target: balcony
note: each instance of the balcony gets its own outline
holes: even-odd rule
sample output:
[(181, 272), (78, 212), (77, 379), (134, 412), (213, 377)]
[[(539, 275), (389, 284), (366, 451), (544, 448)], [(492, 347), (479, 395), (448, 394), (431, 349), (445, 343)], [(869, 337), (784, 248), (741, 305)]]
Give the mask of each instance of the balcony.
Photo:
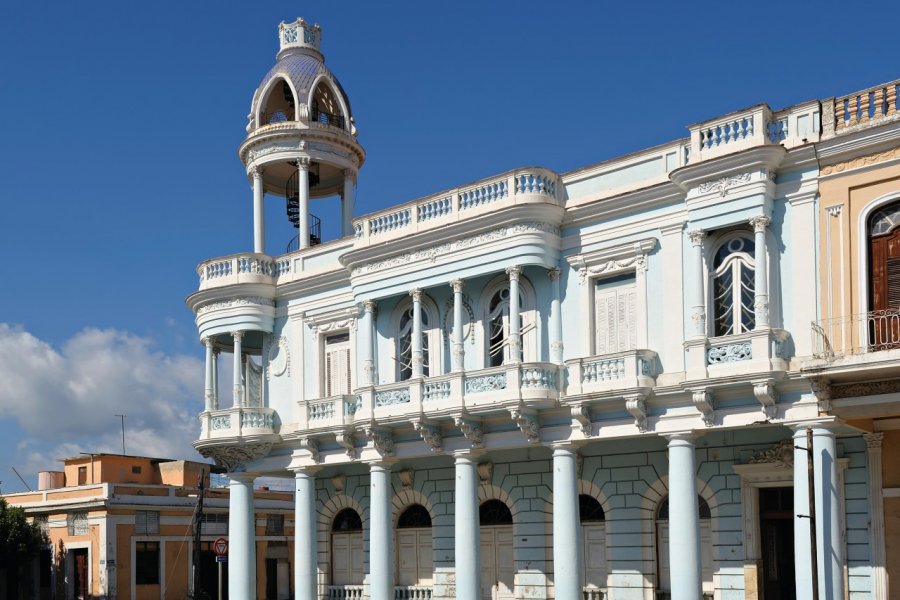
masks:
[(259, 407), (233, 407), (229, 408), (200, 413), (201, 433), (198, 443), (213, 442), (218, 440), (231, 441), (241, 439), (262, 439), (276, 435), (276, 412), (273, 408)]
[(566, 395), (573, 396), (641, 388), (650, 388), (655, 385), (656, 363), (657, 352), (643, 349), (570, 360), (566, 362), (568, 377)]
[(866, 369), (870, 377), (880, 376), (876, 371), (880, 371), (883, 376), (895, 376), (900, 374), (900, 310), (893, 309), (868, 312), (821, 320), (811, 323), (813, 354), (812, 359), (804, 361), (802, 367), (804, 371), (852, 369)]
[(199, 291), (236, 284), (274, 284), (276, 278), (283, 267), (279, 262), (266, 255), (251, 253), (242, 253), (208, 260), (200, 264), (197, 268), (197, 273), (199, 277)]
[(831, 98), (823, 101), (823, 139), (889, 123), (900, 119), (900, 106), (898, 106), (898, 91), (900, 91), (900, 79), (840, 97)]
[[(363, 585), (328, 585), (326, 591), (326, 600), (362, 600), (365, 596), (365, 590)], [(430, 586), (420, 586), (395, 586), (394, 597), (395, 600), (430, 600), (434, 589)]]

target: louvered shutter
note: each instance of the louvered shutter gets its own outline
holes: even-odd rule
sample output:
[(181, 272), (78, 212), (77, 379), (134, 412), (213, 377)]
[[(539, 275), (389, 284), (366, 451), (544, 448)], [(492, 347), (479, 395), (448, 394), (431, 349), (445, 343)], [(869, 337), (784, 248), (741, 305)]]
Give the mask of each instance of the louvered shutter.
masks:
[(343, 343), (326, 345), (325, 360), (325, 375), (326, 397), (343, 394), (349, 394), (351, 387), (350, 352), (349, 343), (345, 342)]
[(633, 277), (616, 278), (613, 283), (599, 282), (595, 290), (595, 355), (603, 355), (635, 349), (637, 345), (637, 328), (636, 324), (637, 314), (637, 295)]
[(887, 300), (888, 308), (893, 309), (900, 308), (900, 258), (889, 258), (886, 265), (887, 293)]

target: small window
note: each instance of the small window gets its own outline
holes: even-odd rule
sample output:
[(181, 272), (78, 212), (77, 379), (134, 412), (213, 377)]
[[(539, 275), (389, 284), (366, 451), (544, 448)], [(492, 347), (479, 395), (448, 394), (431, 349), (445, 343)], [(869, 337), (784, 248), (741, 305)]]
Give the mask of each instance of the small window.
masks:
[(203, 512), (201, 524), (201, 533), (205, 535), (227, 535), (228, 531), (228, 513), (217, 513)]
[(142, 471), (142, 467), (136, 465), (131, 467), (131, 470), (132, 474), (141, 474)]
[(72, 536), (83, 535), (87, 535), (89, 531), (88, 517), (86, 512), (77, 512), (75, 513), (71, 513), (67, 515), (67, 523), (68, 535)]
[(284, 535), (284, 514), (267, 514), (266, 529), (266, 535)]
[(140, 534), (159, 534), (159, 512), (155, 511), (146, 511), (138, 510), (135, 514), (135, 533)]
[(136, 542), (135, 559), (136, 563), (135, 568), (135, 583), (138, 585), (158, 585), (160, 581), (159, 573), (160, 559), (160, 555), (159, 542)]
[(78, 469), (78, 485), (85, 485), (87, 481), (87, 466), (79, 466)]
[(343, 532), (362, 531), (363, 528), (361, 519), (358, 513), (350, 507), (339, 512), (335, 517), (332, 527), (332, 532)]
[(597, 499), (592, 496), (585, 494), (579, 494), (579, 514), (581, 523), (592, 522), (601, 522), (605, 521), (605, 514), (602, 507)]
[(605, 278), (597, 280), (594, 287), (595, 323), (595, 355), (603, 355), (632, 350), (637, 347), (637, 311), (636, 274), (629, 274)]
[(419, 504), (415, 504), (408, 507), (400, 516), (398, 520), (398, 529), (415, 528), (428, 528), (432, 527), (431, 517), (427, 509), (423, 506)]
[(481, 526), (494, 525), (513, 525), (513, 519), (510, 510), (505, 503), (499, 500), (493, 499), (481, 504), (479, 510), (479, 518)]

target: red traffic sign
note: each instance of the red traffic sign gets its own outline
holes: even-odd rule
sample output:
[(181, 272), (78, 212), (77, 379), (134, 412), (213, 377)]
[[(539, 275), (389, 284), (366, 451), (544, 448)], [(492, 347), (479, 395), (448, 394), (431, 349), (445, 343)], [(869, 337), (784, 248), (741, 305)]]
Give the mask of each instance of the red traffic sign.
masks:
[(220, 557), (227, 555), (228, 545), (228, 539), (220, 537), (216, 539), (213, 543), (213, 549), (216, 555)]

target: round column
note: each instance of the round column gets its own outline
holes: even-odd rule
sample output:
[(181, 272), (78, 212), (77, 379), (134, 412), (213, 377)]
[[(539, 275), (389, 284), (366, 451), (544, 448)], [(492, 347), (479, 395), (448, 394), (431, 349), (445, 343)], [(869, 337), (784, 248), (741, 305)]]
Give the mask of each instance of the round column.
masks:
[(704, 281), (705, 277), (702, 252), (703, 244), (706, 234), (700, 230), (687, 232), (692, 246), (693, 280), (690, 292), (691, 304), (691, 319), (693, 323), (692, 338), (705, 338), (707, 334), (704, 289)]
[(885, 600), (889, 597), (888, 578), (886, 568), (885, 527), (884, 520), (883, 483), (882, 464), (882, 446), (884, 433), (878, 432), (863, 435), (867, 445), (870, 507), (871, 553), (873, 600)]
[(465, 333), (463, 327), (463, 292), (464, 282), (460, 279), (455, 279), (450, 282), (454, 295), (453, 310), (453, 329), (452, 352), (452, 371), (459, 372), (464, 370), (464, 339)]
[(393, 546), (391, 500), (392, 491), (391, 484), (391, 472), (389, 466), (379, 463), (372, 463), (370, 467), (370, 540), (369, 545), (370, 593), (371, 600), (394, 600), (393, 572)]
[(813, 428), (814, 472), (816, 517), (817, 556), (820, 600), (843, 600), (845, 596), (843, 575), (844, 547), (841, 541), (840, 518), (840, 494), (837, 464), (837, 450), (834, 432), (826, 426), (819, 425)]
[(808, 460), (806, 430), (806, 426), (799, 426), (794, 429), (793, 438), (794, 451), (793, 480), (794, 543), (795, 585), (797, 600), (812, 600), (812, 567), (811, 554), (809, 486), (808, 477)]
[(553, 451), (553, 548), (554, 584), (557, 598), (580, 598), (582, 594), (583, 570), (583, 563), (577, 482), (577, 470), (576, 451), (570, 446), (556, 446)]
[(365, 385), (370, 386), (375, 384), (374, 347), (375, 331), (374, 333), (375, 322), (374, 315), (376, 307), (375, 301), (371, 300), (366, 300), (363, 304), (363, 321), (359, 329), (359, 340), (360, 346), (359, 350), (361, 357), (363, 372), (363, 376), (361, 379)]
[(754, 276), (754, 316), (755, 324), (754, 329), (767, 329), (769, 325), (768, 274), (766, 240), (766, 230), (771, 221), (769, 217), (762, 215), (750, 218), (750, 223), (753, 227), (755, 235)]
[(344, 180), (341, 209), (342, 209), (342, 236), (348, 236), (353, 235), (352, 219), (354, 210), (354, 188), (355, 178), (352, 172), (348, 170), (344, 172)]
[(551, 299), (549, 320), (550, 352), (551, 362), (559, 364), (563, 364), (563, 352), (562, 329), (560, 279), (560, 268), (553, 268), (548, 270), (548, 275), (551, 281), (551, 288), (552, 295)]
[(315, 480), (313, 474), (305, 471), (295, 471), (296, 492), (295, 499), (295, 539), (294, 543), (295, 557), (295, 593), (297, 598), (317, 598), (317, 525), (315, 517)]
[(213, 410), (217, 410), (220, 408), (219, 403), (218, 368), (219, 352), (218, 348), (213, 350), (212, 371), (212, 388), (213, 400), (212, 404)]
[(507, 267), (506, 271), (509, 277), (509, 335), (508, 333), (509, 362), (517, 363), (522, 361), (521, 326), (519, 295), (519, 279), (522, 269), (518, 266)]
[(207, 337), (202, 340), (206, 350), (205, 360), (206, 360), (204, 395), (205, 405), (205, 411), (209, 411), (214, 410), (214, 389), (213, 385), (214, 367), (214, 355), (213, 340)]
[(480, 577), (481, 573), (480, 552), (480, 526), (477, 490), (478, 480), (476, 462), (467, 454), (460, 454), (455, 456), (455, 498), (454, 531), (456, 583), (457, 598), (477, 599), (482, 597)]
[(255, 516), (253, 502), (253, 476), (245, 473), (230, 473), (230, 480), (228, 536), (229, 542), (229, 554), (228, 585), (231, 596), (237, 599), (256, 599), (256, 547)]
[(242, 393), (243, 388), (242, 383), (242, 331), (236, 331), (232, 333), (234, 346), (233, 353), (233, 407), (241, 407), (243, 402)]
[(310, 243), (309, 195), (309, 159), (304, 158), (297, 161), (298, 169), (298, 248), (303, 249), (309, 247)]
[(413, 318), (411, 340), (411, 365), (413, 378), (422, 377), (424, 372), (424, 363), (423, 338), (421, 304), (422, 296), (422, 290), (417, 288), (409, 292), (413, 299)]
[(669, 479), (669, 542), (671, 593), (672, 600), (696, 600), (702, 597), (701, 569), (700, 563), (699, 510), (697, 496), (694, 436), (689, 434), (668, 435)]
[(255, 166), (250, 169), (253, 188), (253, 212), (254, 234), (254, 252), (260, 254), (265, 254), (265, 235), (264, 212), (264, 192), (262, 174), (262, 169)]

